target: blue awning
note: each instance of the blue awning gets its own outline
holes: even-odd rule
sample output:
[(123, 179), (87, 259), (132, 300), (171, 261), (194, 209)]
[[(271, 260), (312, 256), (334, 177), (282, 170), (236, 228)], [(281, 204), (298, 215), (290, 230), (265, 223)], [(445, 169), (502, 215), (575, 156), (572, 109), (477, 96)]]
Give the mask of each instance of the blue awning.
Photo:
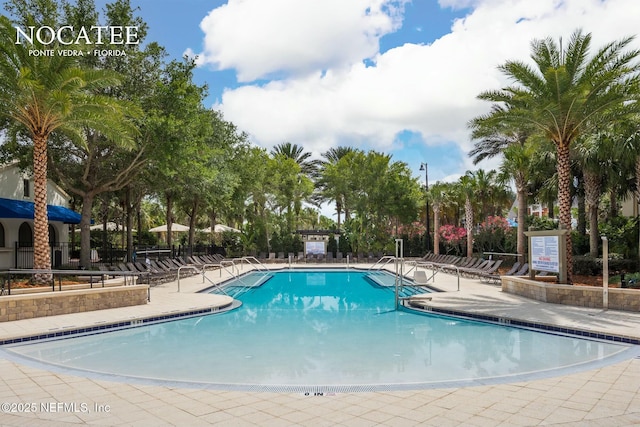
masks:
[[(0, 198), (0, 218), (17, 218), (34, 220), (34, 203), (30, 201), (24, 201)], [(48, 220), (51, 221), (62, 222), (68, 224), (80, 224), (81, 215), (70, 209), (61, 206), (47, 205)]]

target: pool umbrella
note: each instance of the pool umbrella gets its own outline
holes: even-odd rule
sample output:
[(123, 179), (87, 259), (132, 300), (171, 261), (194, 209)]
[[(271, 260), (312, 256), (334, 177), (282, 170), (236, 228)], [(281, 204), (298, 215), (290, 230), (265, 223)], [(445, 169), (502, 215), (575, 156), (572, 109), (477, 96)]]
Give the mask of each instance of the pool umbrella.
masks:
[[(213, 232), (216, 233), (229, 232), (233, 232), (240, 233), (241, 231), (232, 227), (227, 226), (222, 224), (215, 224)], [(201, 231), (209, 233), (211, 232), (211, 227), (207, 227)]]
[[(107, 222), (107, 231), (120, 231), (124, 229), (122, 228), (126, 228), (114, 222)], [(103, 230), (103, 224), (97, 224), (90, 227), (90, 230), (94, 231), (97, 230)], [(134, 232), (137, 230), (133, 229), (131, 230)]]
[[(171, 228), (172, 232), (184, 232), (189, 231), (189, 227), (187, 226), (176, 223), (173, 223)], [(167, 232), (167, 224), (149, 229), (149, 232), (158, 233)]]

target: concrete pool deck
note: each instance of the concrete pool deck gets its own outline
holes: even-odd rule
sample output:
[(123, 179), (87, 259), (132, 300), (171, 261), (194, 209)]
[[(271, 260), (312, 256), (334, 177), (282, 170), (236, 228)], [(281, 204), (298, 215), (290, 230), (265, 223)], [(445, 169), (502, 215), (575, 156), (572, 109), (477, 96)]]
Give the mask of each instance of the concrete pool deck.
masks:
[[(335, 426), (424, 426), (517, 426), (550, 425), (611, 426), (640, 425), (640, 357), (596, 369), (544, 379), (491, 385), (407, 391), (326, 394), (319, 396), (290, 393), (267, 393), (237, 392), (126, 383), (54, 372), (0, 356), (0, 426), (66, 426), (81, 425), (120, 426), (197, 426), (201, 425), (258, 426), (272, 425)], [(589, 330), (640, 339), (640, 313), (588, 309), (543, 303), (504, 293), (498, 286), (484, 284), (472, 279), (461, 279), (459, 292), (455, 276), (438, 275), (434, 285), (446, 292), (432, 295), (431, 306), (460, 312), (484, 314)], [(151, 288), (151, 301), (148, 305), (9, 322), (0, 324), (0, 339), (43, 333), (62, 328), (72, 328), (208, 308), (223, 303), (217, 296), (193, 293), (209, 284), (203, 284), (201, 275), (181, 280), (179, 293), (176, 281)], [(227, 272), (212, 271), (206, 274), (212, 280), (220, 281), (230, 277)], [(272, 264), (273, 269), (284, 265)]]

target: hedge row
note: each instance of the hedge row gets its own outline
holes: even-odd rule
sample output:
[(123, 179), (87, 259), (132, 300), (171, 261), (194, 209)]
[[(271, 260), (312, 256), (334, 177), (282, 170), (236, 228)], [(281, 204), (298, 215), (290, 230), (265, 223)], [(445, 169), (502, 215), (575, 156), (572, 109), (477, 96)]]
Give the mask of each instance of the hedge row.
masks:
[[(586, 275), (593, 276), (602, 275), (603, 271), (603, 259), (586, 256), (574, 256), (573, 261), (573, 271), (575, 275)], [(638, 272), (638, 260), (624, 259), (617, 257), (616, 254), (611, 254), (608, 264), (609, 268), (609, 274), (612, 275), (620, 273), (631, 273)]]

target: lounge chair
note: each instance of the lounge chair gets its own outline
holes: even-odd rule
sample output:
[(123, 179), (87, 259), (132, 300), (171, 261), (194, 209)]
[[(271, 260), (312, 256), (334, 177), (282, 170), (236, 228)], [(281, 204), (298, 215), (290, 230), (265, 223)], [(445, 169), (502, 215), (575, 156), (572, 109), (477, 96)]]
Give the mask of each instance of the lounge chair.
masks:
[(516, 272), (511, 275), (516, 276), (524, 276), (528, 275), (529, 271), (529, 265), (528, 263), (524, 263), (517, 272)]
[(494, 272), (492, 273), (487, 273), (483, 274), (479, 277), (481, 281), (486, 283), (497, 284), (500, 280), (501, 276), (508, 276), (512, 275), (517, 272), (521, 265), (522, 264), (518, 261), (513, 264), (513, 266), (508, 271), (502, 274)]
[(495, 272), (499, 266), (502, 262), (502, 260), (487, 260), (477, 268), (473, 268), (469, 269), (468, 268), (460, 269), (460, 274), (464, 277), (472, 278), (476, 278), (483, 274)]

